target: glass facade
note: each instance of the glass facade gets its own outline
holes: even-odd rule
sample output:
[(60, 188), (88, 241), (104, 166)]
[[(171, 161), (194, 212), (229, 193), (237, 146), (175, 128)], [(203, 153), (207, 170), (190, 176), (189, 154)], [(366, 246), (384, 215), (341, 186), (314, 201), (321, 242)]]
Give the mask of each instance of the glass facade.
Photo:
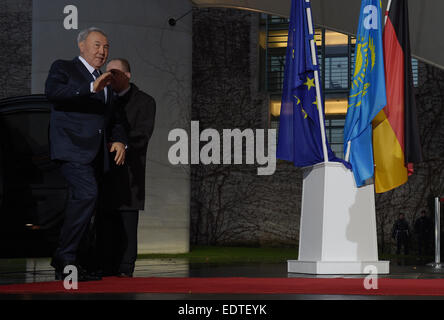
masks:
[[(319, 62), (323, 97), (326, 116), (325, 121), (328, 140), (337, 157), (343, 158), (343, 132), (347, 108), (348, 96), (354, 63), (355, 37), (322, 28), (316, 28), (315, 37)], [(261, 21), (261, 54), (263, 65), (262, 87), (270, 94), (270, 127), (278, 129), (279, 123), (279, 115), (283, 81), (288, 30), (288, 19), (263, 14)], [(418, 63), (417, 59), (412, 59), (414, 86), (418, 84)]]

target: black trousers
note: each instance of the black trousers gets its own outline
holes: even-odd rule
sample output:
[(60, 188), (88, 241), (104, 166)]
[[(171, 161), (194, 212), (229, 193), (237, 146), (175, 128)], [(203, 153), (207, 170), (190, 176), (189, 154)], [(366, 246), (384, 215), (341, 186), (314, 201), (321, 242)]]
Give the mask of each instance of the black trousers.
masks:
[(409, 238), (406, 232), (399, 232), (397, 236), (397, 249), (396, 253), (399, 254), (401, 253), (401, 248), (403, 245), (404, 249), (404, 254), (409, 254)]
[(419, 255), (424, 255), (428, 253), (428, 235), (426, 234), (418, 234), (418, 251)]
[(76, 262), (77, 258), (77, 251), (82, 238), (89, 224), (97, 203), (98, 197), (97, 168), (95, 163), (89, 164), (82, 164), (70, 162), (63, 162), (60, 169), (68, 184), (68, 198), (65, 209), (64, 221), (60, 233), (58, 246), (54, 254), (53, 262), (56, 264), (63, 264), (66, 262)]
[(133, 273), (137, 256), (137, 232), (139, 216), (138, 210), (117, 210), (113, 211), (103, 211), (99, 221), (97, 221), (97, 225), (99, 248), (104, 273), (110, 275), (118, 273)]

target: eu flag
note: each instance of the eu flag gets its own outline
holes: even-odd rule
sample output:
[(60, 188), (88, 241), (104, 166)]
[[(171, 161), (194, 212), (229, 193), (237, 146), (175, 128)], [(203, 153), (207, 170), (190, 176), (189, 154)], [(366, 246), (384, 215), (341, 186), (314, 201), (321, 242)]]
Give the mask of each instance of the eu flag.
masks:
[[(310, 8), (310, 2), (303, 0), (292, 0), (286, 55), (286, 60), (280, 117), (278, 143), (276, 155), (277, 158), (294, 162), (295, 166), (302, 167), (324, 162), (323, 146), (322, 142), (320, 121), (318, 108), (324, 108), (317, 100), (314, 71), (319, 69), (313, 64), (310, 46), (310, 41), (314, 35), (309, 33), (306, 8)], [(326, 141), (329, 161), (342, 161), (337, 159)]]
[(372, 121), (375, 117), (386, 104), (386, 93), (383, 54), (382, 33), (382, 22), (381, 5), (380, 0), (362, 0), (355, 51), (355, 58), (356, 58), (352, 80), (345, 126), (344, 131), (344, 150), (347, 150), (350, 141), (349, 160), (352, 166), (355, 179), (357, 186), (361, 186), (365, 184), (365, 180), (373, 177), (374, 173), (372, 139)]

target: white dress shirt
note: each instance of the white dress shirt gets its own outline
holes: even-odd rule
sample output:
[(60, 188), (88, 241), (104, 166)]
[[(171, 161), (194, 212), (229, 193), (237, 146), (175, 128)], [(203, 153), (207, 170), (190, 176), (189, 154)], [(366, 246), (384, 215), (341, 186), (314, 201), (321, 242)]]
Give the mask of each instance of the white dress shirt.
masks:
[[(83, 57), (79, 56), (79, 59), (85, 66), (91, 74), (95, 81), (96, 79), (96, 78), (93, 74), (94, 70), (97, 70), (89, 64)], [(107, 96), (108, 92), (107, 91), (107, 87), (105, 87), (104, 90), (105, 100), (105, 104), (107, 101)], [(93, 88), (93, 86), (94, 82), (91, 82), (90, 86), (90, 90), (92, 93), (96, 93)], [(100, 70), (99, 71), (101, 74)]]

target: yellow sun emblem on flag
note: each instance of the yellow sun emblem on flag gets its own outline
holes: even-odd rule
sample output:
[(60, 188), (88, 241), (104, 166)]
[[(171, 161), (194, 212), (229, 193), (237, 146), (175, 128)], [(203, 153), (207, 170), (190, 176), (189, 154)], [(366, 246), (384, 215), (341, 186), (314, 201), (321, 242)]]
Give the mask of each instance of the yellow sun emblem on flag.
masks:
[[(359, 39), (356, 48), (356, 58), (355, 69), (352, 80), (351, 87), (351, 93), (350, 98), (353, 98), (366, 95), (369, 88), (371, 84), (365, 81), (367, 73), (372, 72), (374, 67), (376, 63), (376, 57), (375, 46), (372, 38), (370, 37), (368, 41), (363, 43), (364, 39)], [(361, 99), (354, 99), (355, 103), (349, 104), (348, 108), (354, 106), (359, 107), (361, 104)]]

